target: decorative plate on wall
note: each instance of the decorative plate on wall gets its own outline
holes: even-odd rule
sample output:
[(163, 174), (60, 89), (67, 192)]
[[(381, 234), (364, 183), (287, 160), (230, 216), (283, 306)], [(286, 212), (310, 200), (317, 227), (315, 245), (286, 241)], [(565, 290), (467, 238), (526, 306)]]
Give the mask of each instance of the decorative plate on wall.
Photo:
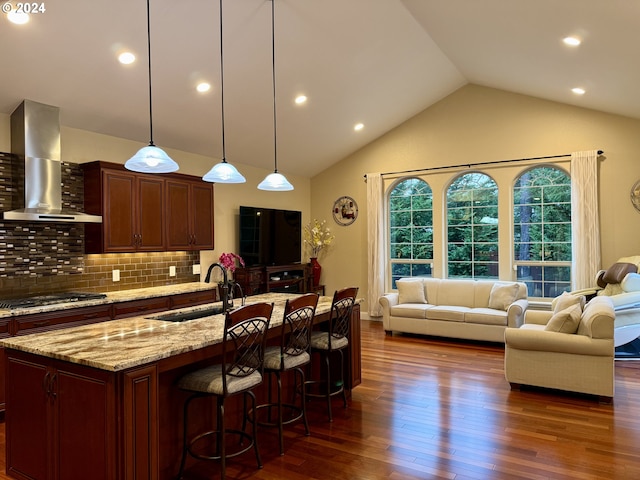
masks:
[(633, 186), (630, 193), (630, 198), (633, 205), (639, 212), (640, 210), (640, 180), (633, 185)]
[(356, 201), (352, 198), (348, 196), (343, 196), (334, 201), (333, 212), (332, 211), (335, 222), (342, 226), (347, 226), (355, 222), (358, 214), (358, 207)]

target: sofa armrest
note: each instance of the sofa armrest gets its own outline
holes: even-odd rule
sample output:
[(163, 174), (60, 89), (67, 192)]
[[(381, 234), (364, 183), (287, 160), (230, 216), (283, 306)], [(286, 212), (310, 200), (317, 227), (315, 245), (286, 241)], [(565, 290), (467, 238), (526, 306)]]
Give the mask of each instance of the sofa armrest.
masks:
[(524, 322), (525, 324), (546, 325), (551, 317), (553, 316), (553, 311), (545, 310), (527, 310), (525, 314)]
[(386, 293), (379, 298), (379, 302), (383, 309), (383, 328), (387, 331), (391, 330), (390, 321), (390, 309), (391, 307), (399, 304), (399, 292), (389, 292), (391, 293)]
[(526, 329), (505, 329), (505, 344), (510, 348), (521, 350), (564, 353), (580, 355), (601, 356), (613, 356), (614, 352), (613, 339), (596, 339), (583, 335), (561, 333), (542, 330)]
[(528, 306), (528, 299), (519, 299), (512, 303), (507, 309), (507, 323), (508, 327), (517, 328), (521, 326), (524, 322), (525, 314), (527, 310)]

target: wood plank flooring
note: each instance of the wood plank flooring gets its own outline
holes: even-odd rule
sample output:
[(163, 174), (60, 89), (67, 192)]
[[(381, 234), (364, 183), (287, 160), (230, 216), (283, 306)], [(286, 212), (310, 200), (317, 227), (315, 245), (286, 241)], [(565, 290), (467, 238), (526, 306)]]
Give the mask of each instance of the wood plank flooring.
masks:
[[(309, 402), (310, 437), (305, 437), (302, 424), (285, 429), (285, 456), (278, 455), (276, 431), (266, 430), (260, 432), (260, 446), (264, 468), (258, 471), (252, 453), (228, 462), (227, 479), (335, 479), (363, 480), (382, 479), (453, 479), (457, 480), (516, 479), (640, 479), (640, 362), (616, 362), (616, 394), (612, 404), (599, 404), (595, 397), (538, 389), (511, 390), (503, 375), (503, 346), (499, 345), (400, 335), (386, 337), (380, 322), (362, 321), (363, 383), (355, 389), (348, 409), (343, 409), (339, 398), (334, 402), (334, 423), (325, 422), (324, 403), (317, 401)], [(218, 464), (208, 463), (190, 468), (184, 480), (219, 478)], [(4, 427), (0, 426), (0, 451), (4, 453)], [(0, 453), (0, 467), (4, 473), (4, 455)]]

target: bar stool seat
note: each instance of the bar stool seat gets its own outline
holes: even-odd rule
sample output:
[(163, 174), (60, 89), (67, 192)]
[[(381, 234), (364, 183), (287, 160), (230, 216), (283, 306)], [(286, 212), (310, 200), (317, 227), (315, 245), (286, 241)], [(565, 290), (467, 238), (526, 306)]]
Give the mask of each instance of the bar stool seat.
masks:
[[(251, 414), (255, 410), (256, 399), (252, 389), (263, 382), (263, 365), (266, 336), (274, 304), (260, 303), (242, 307), (226, 315), (222, 350), (221, 363), (208, 366), (186, 374), (178, 380), (177, 385), (180, 389), (193, 393), (184, 403), (183, 450), (180, 467), (177, 479), (183, 478), (187, 455), (202, 460), (219, 460), (221, 465), (221, 478), (225, 479), (226, 469), (226, 460), (254, 449), (258, 468), (262, 468), (257, 442), (257, 424), (255, 416)], [(188, 439), (188, 421), (189, 407), (194, 399), (214, 397), (216, 401), (216, 427)], [(225, 399), (235, 395), (243, 395), (242, 425), (241, 430), (226, 428), (225, 407)], [(230, 434), (239, 438), (239, 448), (231, 452), (227, 452), (227, 438)], [(210, 442), (200, 442), (207, 437), (213, 439), (214, 449)], [(247, 432), (247, 420), (252, 424), (251, 433)], [(247, 408), (247, 401), (251, 401), (251, 407)], [(196, 450), (196, 444), (201, 446)]]
[[(257, 411), (266, 411), (266, 420), (261, 420), (257, 423), (261, 426), (278, 428), (280, 455), (284, 454), (283, 426), (290, 424), (302, 419), (305, 429), (305, 436), (310, 434), (306, 415), (305, 374), (302, 367), (310, 363), (311, 357), (309, 352), (311, 328), (318, 300), (318, 294), (310, 293), (291, 300), (287, 300), (284, 311), (283, 324), (279, 345), (267, 347), (265, 352), (264, 367), (265, 374), (275, 377), (277, 385), (277, 398), (274, 402), (270, 380), (268, 384), (268, 396), (267, 403), (258, 406)], [(294, 382), (291, 403), (282, 403), (282, 375), (288, 372), (293, 372)], [(301, 395), (300, 403), (296, 404), (297, 393)], [(284, 410), (289, 414), (285, 418)]]

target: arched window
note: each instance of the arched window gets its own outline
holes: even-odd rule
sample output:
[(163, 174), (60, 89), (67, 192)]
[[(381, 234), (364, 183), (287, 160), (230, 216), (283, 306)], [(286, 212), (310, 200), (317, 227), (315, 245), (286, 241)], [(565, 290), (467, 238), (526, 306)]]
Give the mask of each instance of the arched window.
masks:
[(447, 191), (447, 256), (448, 277), (483, 278), (498, 278), (498, 189), (495, 181), (485, 174), (473, 172), (459, 176), (450, 186)]
[(570, 289), (572, 252), (571, 233), (571, 187), (570, 178), (563, 170), (545, 165), (527, 170), (518, 177), (514, 185), (514, 259), (518, 280), (527, 283), (529, 297), (554, 297)]
[(392, 288), (395, 288), (395, 282), (398, 278), (414, 276), (431, 276), (433, 252), (433, 236), (432, 191), (430, 187), (425, 181), (415, 178), (409, 178), (398, 183), (391, 191), (389, 197), (389, 242), (390, 248), (389, 255), (391, 266)]

